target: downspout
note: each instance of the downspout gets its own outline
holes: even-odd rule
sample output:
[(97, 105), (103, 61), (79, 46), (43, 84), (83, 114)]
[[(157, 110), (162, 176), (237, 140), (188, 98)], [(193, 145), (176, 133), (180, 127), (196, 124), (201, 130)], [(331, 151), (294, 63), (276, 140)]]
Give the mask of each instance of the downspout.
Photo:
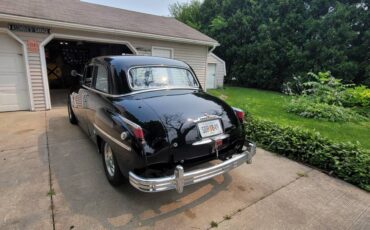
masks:
[(216, 45), (215, 43), (209, 51), (208, 54), (212, 53), (214, 49), (220, 45), (220, 44), (217, 43)]

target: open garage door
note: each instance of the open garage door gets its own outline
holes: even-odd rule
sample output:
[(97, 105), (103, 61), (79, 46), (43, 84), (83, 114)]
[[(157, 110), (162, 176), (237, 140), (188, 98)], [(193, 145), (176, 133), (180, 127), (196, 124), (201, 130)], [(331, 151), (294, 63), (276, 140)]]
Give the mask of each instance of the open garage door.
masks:
[(21, 44), (13, 38), (8, 35), (8, 34), (0, 32), (0, 112), (9, 111), (24, 110), (28, 110), (30, 106), (29, 96), (26, 71), (23, 54), (22, 44)]
[(101, 43), (88, 41), (78, 40), (56, 39), (52, 39), (45, 47), (45, 53), (51, 102), (52, 107), (65, 106), (69, 89), (74, 84), (76, 84), (76, 80), (70, 75), (72, 69), (82, 73), (85, 65), (92, 57), (111, 55), (119, 55), (134, 54), (127, 45), (123, 44)]

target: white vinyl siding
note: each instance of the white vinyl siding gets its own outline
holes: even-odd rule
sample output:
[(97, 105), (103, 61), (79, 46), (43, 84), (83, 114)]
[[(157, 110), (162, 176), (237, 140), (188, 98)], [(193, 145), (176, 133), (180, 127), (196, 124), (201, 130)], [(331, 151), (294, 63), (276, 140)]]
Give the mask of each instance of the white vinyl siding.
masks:
[[(28, 62), (31, 80), (31, 86), (34, 105), (35, 110), (46, 110), (46, 96), (44, 92), (44, 86), (43, 82), (41, 66), (41, 62), (39, 52), (33, 53), (28, 51)], [(27, 40), (35, 40), (40, 44), (49, 34), (26, 33), (22, 32), (14, 32), (17, 36), (27, 44)]]
[(224, 62), (220, 61), (219, 59), (214, 56), (217, 56), (212, 53), (208, 55), (207, 63), (212, 63), (216, 64), (216, 71), (215, 86), (218, 87), (223, 87), (224, 78), (226, 75), (226, 71)]

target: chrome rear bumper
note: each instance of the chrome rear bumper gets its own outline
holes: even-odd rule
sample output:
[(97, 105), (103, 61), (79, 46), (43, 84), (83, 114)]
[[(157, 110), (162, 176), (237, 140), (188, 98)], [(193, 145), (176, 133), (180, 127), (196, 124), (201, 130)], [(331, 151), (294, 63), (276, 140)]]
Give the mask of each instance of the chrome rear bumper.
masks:
[(157, 178), (144, 178), (137, 175), (130, 171), (129, 174), (129, 180), (132, 186), (143, 192), (158, 192), (175, 189), (181, 194), (183, 190), (183, 187), (188, 185), (197, 183), (214, 177), (218, 175), (223, 174), (237, 167), (246, 162), (251, 164), (252, 158), (256, 152), (256, 145), (253, 143), (249, 143), (249, 145), (243, 148), (244, 152), (234, 155), (229, 159), (213, 166), (196, 170), (185, 172), (184, 171), (183, 167), (179, 165), (175, 168), (174, 175), (170, 176), (163, 177)]

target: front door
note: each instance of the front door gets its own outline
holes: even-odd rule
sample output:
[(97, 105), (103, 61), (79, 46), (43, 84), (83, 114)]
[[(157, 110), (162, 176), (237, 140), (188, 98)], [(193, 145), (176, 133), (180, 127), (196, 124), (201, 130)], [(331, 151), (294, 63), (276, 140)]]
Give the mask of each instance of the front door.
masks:
[(215, 82), (216, 74), (216, 64), (213, 63), (209, 63), (208, 66), (207, 76), (206, 85), (206, 89), (212, 89), (216, 88)]

